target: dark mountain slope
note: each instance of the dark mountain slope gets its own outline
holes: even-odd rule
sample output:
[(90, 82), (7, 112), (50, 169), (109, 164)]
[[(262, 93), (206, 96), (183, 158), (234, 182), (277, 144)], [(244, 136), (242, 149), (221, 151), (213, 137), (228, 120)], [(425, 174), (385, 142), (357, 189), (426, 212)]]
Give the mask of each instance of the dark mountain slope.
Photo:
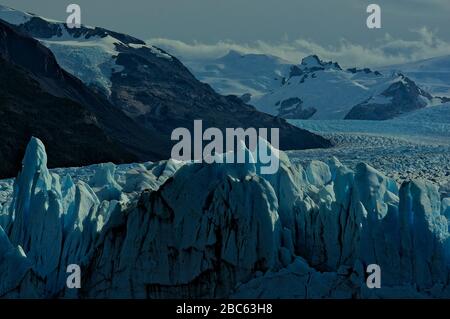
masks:
[(0, 167), (0, 178), (15, 176), (20, 168), (20, 162), (27, 144), (31, 136), (36, 136), (43, 140), (48, 149), (54, 152), (49, 158), (50, 167), (63, 166), (73, 166), (113, 160), (120, 162), (134, 160), (135, 156), (119, 146), (110, 139), (99, 126), (96, 117), (84, 107), (69, 99), (56, 97), (42, 90), (39, 83), (35, 81), (31, 75), (24, 70), (0, 58), (0, 156), (2, 163)]
[(90, 90), (80, 81), (59, 67), (52, 53), (37, 41), (15, 31), (8, 25), (0, 21), (0, 124), (2, 129), (0, 133), (0, 156), (2, 163), (0, 170), (0, 177), (12, 176), (16, 174), (25, 147), (30, 137), (34, 135), (42, 139), (49, 149), (53, 150), (49, 163), (50, 167), (61, 166), (77, 166), (100, 162), (111, 161), (118, 163), (142, 160), (155, 160), (163, 158), (170, 151), (170, 145), (156, 134), (151, 134), (148, 129), (144, 129), (107, 101)]

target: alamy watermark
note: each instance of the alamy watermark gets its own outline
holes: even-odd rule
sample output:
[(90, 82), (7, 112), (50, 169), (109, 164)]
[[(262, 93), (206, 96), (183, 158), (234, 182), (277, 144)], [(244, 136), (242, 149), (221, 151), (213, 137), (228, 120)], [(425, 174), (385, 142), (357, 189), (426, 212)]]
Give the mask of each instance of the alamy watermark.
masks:
[(75, 264), (71, 264), (67, 266), (66, 274), (67, 273), (68, 275), (66, 281), (66, 285), (68, 289), (80, 289), (81, 287), (81, 269), (79, 265)]
[(369, 289), (373, 289), (375, 288), (380, 289), (381, 287), (381, 267), (377, 264), (370, 264), (369, 266), (368, 264), (366, 271), (368, 275), (366, 280), (366, 284)]
[(380, 29), (381, 27), (381, 7), (377, 4), (371, 4), (367, 7), (366, 12), (370, 14), (366, 20), (366, 24), (369, 29)]
[(257, 129), (253, 128), (225, 128), (225, 137), (222, 129), (211, 127), (203, 131), (203, 124), (202, 120), (195, 120), (194, 123), (193, 137), (188, 128), (177, 128), (172, 132), (171, 137), (172, 141), (179, 141), (172, 147), (171, 158), (180, 161), (189, 161), (204, 162), (208, 164), (217, 163), (241, 164), (250, 163), (257, 164), (258, 169), (260, 174), (273, 174), (277, 172), (279, 168), (279, 128), (261, 128)]
[(81, 28), (81, 7), (77, 4), (69, 4), (66, 9), (66, 13), (67, 13), (71, 14), (67, 17), (66, 21), (66, 24), (69, 29), (77, 28)]

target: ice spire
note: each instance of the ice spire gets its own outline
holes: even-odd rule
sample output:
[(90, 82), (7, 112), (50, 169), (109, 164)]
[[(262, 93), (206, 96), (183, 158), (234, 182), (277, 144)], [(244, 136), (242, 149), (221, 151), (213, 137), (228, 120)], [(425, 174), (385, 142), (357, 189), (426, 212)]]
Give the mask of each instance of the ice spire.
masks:
[(12, 203), (10, 207), (11, 212), (11, 216), (13, 216), (14, 222), (11, 232), (11, 241), (16, 245), (21, 245), (25, 248), (28, 244), (28, 221), (33, 213), (32, 204), (35, 199), (37, 194), (41, 191), (47, 191), (51, 189), (52, 183), (52, 178), (47, 168), (47, 156), (44, 145), (38, 138), (32, 137), (26, 149), (25, 155), (22, 164), (22, 168), (14, 184), (14, 190)]

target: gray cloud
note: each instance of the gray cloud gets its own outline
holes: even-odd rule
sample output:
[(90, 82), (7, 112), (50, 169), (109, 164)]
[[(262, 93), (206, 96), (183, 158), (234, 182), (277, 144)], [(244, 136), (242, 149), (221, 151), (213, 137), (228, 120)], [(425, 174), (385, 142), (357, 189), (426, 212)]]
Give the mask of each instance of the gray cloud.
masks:
[(148, 43), (158, 46), (185, 60), (212, 59), (225, 55), (232, 49), (244, 53), (257, 53), (274, 55), (293, 63), (298, 63), (302, 57), (315, 53), (324, 59), (337, 61), (345, 66), (368, 66), (373, 67), (404, 63), (437, 56), (450, 55), (450, 43), (438, 37), (436, 32), (424, 27), (410, 31), (411, 39), (407, 40), (393, 36), (387, 33), (370, 45), (363, 45), (343, 39), (336, 45), (325, 46), (314, 41), (304, 39), (290, 40), (286, 38), (278, 42), (256, 41), (249, 43), (238, 43), (231, 41), (222, 41), (214, 43), (193, 42), (189, 43), (181, 41), (162, 38), (155, 38), (148, 40)]

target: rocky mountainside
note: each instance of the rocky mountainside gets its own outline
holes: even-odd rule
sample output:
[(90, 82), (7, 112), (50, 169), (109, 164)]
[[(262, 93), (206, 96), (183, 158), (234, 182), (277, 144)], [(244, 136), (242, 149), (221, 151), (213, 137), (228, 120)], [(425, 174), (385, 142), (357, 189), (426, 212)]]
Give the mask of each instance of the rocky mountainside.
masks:
[[(28, 146), (21, 172), (15, 181), (12, 193), (0, 208), (0, 297), (97, 298), (207, 298), (224, 297), (257, 298), (365, 298), (372, 297), (399, 298), (450, 297), (450, 241), (448, 229), (450, 198), (441, 199), (436, 186), (425, 181), (409, 181), (401, 185), (362, 162), (353, 171), (334, 159), (327, 163), (313, 161), (304, 167), (292, 164), (284, 153), (280, 153), (280, 170), (274, 175), (257, 175), (258, 164), (200, 164), (169, 161), (126, 168), (118, 175), (114, 164), (97, 165), (88, 181), (74, 181), (70, 176), (48, 172), (44, 145), (34, 138)], [(78, 264), (82, 270), (81, 289), (68, 289), (66, 285), (66, 269), (68, 264)], [(366, 266), (376, 264), (382, 268), (381, 289), (369, 289), (366, 285)]]
[(53, 167), (68, 166), (76, 166), (108, 161), (120, 163), (148, 159), (160, 159), (169, 152), (169, 143), (159, 140), (158, 134), (152, 134), (150, 130), (143, 128), (103, 98), (94, 93), (80, 81), (60, 68), (51, 52), (37, 41), (14, 30), (8, 25), (0, 21), (0, 63), (2, 67), (0, 73), (0, 122), (2, 127), (0, 149), (2, 164), (0, 170), (0, 177), (15, 176), (20, 168), (20, 159), (31, 136), (38, 136), (47, 143), (53, 153), (48, 164)]
[(199, 82), (179, 60), (160, 49), (147, 45), (142, 41), (129, 36), (100, 28), (82, 27), (78, 29), (68, 29), (64, 23), (60, 23), (0, 6), (0, 19), (4, 19), (15, 25), (17, 29), (30, 35), (52, 50), (62, 67), (105, 96), (111, 103), (144, 126), (157, 132), (170, 141), (170, 135), (173, 129), (181, 126), (192, 130), (194, 120), (202, 119), (204, 127), (233, 128), (243, 127), (266, 128), (280, 128), (280, 148), (285, 149), (297, 149), (327, 147), (331, 145), (328, 141), (318, 136), (292, 126), (282, 119), (259, 112), (252, 106), (247, 105), (236, 97), (219, 95), (209, 85)]

